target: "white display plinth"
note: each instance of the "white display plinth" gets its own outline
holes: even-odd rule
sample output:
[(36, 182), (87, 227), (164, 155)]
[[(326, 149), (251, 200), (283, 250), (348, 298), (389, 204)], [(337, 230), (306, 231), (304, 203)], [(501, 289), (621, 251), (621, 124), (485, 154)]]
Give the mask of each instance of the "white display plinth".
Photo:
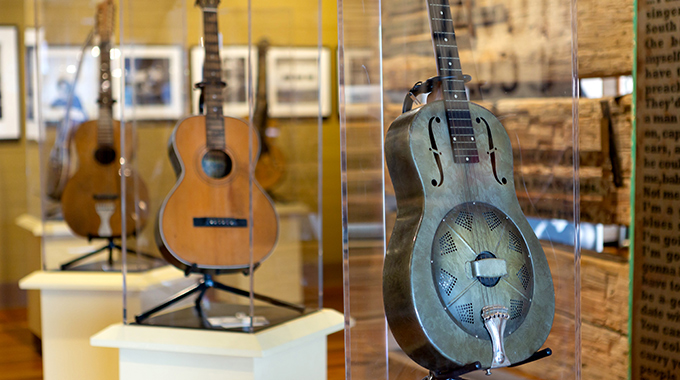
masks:
[[(39, 290), (41, 297), (41, 316), (43, 371), (45, 380), (57, 380), (90, 379), (95, 380), (118, 379), (118, 358), (115, 350), (91, 347), (89, 340), (91, 336), (107, 326), (123, 320), (122, 277), (121, 272), (107, 272), (37, 271), (22, 279), (19, 283), (21, 289)], [(182, 272), (173, 267), (166, 266), (146, 272), (127, 273), (127, 299), (128, 313), (137, 314), (156, 305), (158, 299), (163, 299), (197, 282), (196, 278), (186, 278)]]
[(118, 324), (111, 326), (92, 337), (92, 346), (120, 348), (120, 380), (162, 379), (171, 380), (199, 379), (204, 380), (230, 379), (249, 380), (293, 379), (298, 380), (325, 380), (327, 369), (326, 336), (344, 328), (344, 316), (332, 309), (323, 309), (253, 334), (221, 331)]

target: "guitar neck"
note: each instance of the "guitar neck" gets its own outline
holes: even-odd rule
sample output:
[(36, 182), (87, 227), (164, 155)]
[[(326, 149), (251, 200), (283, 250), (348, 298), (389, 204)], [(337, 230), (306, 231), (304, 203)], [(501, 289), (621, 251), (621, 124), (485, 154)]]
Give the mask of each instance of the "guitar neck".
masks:
[(206, 144), (209, 149), (214, 150), (222, 150), (226, 149), (226, 143), (224, 131), (223, 100), (223, 89), (224, 85), (221, 75), (221, 61), (219, 51), (219, 42), (217, 8), (203, 7), (205, 57), (203, 69), (203, 90), (206, 113)]
[(478, 163), (479, 159), (469, 108), (458, 50), (451, 12), (448, 0), (427, 0), (431, 32), (437, 67), (437, 71), (441, 79), (442, 87), (442, 95), (444, 99), (448, 126), (455, 163)]
[(98, 145), (112, 147), (114, 142), (113, 132), (112, 109), (113, 104), (112, 95), (112, 87), (110, 63), (111, 40), (107, 37), (102, 36), (100, 46), (100, 74), (99, 109), (99, 116), (97, 133)]

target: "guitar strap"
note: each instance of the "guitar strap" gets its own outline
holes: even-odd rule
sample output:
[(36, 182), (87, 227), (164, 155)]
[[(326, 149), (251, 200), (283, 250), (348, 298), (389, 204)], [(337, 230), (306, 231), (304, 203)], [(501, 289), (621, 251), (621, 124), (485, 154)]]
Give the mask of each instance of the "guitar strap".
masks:
[[(199, 114), (203, 114), (204, 112), (204, 91), (206, 83), (207, 82), (199, 82), (194, 85), (194, 89), (200, 90), (199, 101), (198, 108), (199, 106)], [(223, 88), (227, 86), (226, 82), (222, 81), (220, 83)]]
[(76, 71), (74, 76), (73, 81), (70, 86), (67, 101), (65, 108), (66, 112), (63, 121), (63, 128), (70, 128), (70, 111), (72, 107), (75, 94), (75, 90), (80, 74), (83, 62), (86, 55), (85, 53), (86, 49), (90, 46), (95, 33), (93, 28), (88, 35), (81, 49), (80, 56), (77, 64)]
[[(414, 103), (418, 105), (418, 104), (422, 103), (416, 98), (420, 95), (432, 92), (436, 85), (440, 83), (442, 80), (454, 78), (456, 77), (446, 77), (436, 76), (428, 79), (424, 82), (420, 81), (416, 82), (406, 95), (403, 103), (402, 110), (402, 114), (411, 110)], [(463, 79), (466, 83), (471, 80), (471, 76), (467, 75), (463, 75)]]

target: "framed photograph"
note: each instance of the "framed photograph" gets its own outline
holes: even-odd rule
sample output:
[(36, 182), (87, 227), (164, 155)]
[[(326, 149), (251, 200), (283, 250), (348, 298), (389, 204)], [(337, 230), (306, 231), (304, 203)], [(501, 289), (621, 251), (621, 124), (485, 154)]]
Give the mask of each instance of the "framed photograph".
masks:
[(25, 115), (25, 130), (26, 138), (30, 140), (38, 141), (39, 137), (37, 118), (37, 114), (38, 101), (36, 97), (38, 92), (38, 85), (36, 77), (37, 72), (36, 55), (36, 38), (35, 29), (27, 28), (24, 33), (25, 59), (25, 90), (26, 94)]
[(78, 124), (98, 117), (98, 106), (97, 102), (99, 90), (98, 78), (99, 66), (99, 59), (92, 56), (90, 49), (84, 52), (80, 74), (74, 83), (81, 54), (81, 47), (51, 46), (44, 48), (44, 55), (41, 54), (40, 69), (42, 73), (41, 86), (42, 120), (47, 123), (55, 123), (61, 121), (66, 116), (66, 108), (71, 88), (75, 84), (75, 88), (70, 111), (70, 119), (72, 123)]
[[(253, 81), (252, 88), (254, 92), (257, 87), (257, 61), (258, 59), (257, 50), (254, 46), (251, 50), (251, 63), (249, 68), (248, 63), (248, 58), (249, 50), (247, 46), (231, 46), (222, 48), (220, 52), (222, 64), (222, 78), (227, 84), (223, 93), (224, 102), (223, 106), (224, 114), (229, 116), (238, 117), (245, 117), (249, 116), (250, 111), (248, 103), (248, 96), (249, 92), (248, 83), (248, 78), (249, 72), (253, 73)], [(191, 49), (191, 85), (201, 82), (203, 74), (203, 64), (205, 52), (203, 47), (196, 46)], [(198, 114), (200, 90), (192, 90), (192, 109), (194, 114)]]
[(19, 85), (18, 80), (19, 76), (18, 61), (17, 28), (13, 26), (0, 26), (0, 139), (18, 139), (20, 136)]
[(269, 111), (269, 117), (315, 117), (321, 112), (322, 116), (329, 116), (331, 112), (331, 79), (330, 52), (328, 48), (292, 48), (271, 47), (267, 56), (267, 91)]
[[(98, 50), (89, 48), (83, 51), (81, 47), (69, 46), (51, 46), (44, 43), (44, 38), (37, 39), (35, 29), (27, 29), (25, 33), (26, 99), (26, 138), (37, 141), (39, 137), (38, 115), (46, 125), (58, 123), (65, 118), (69, 95), (73, 86), (75, 86), (69, 115), (72, 124), (78, 124), (98, 117), (98, 77), (99, 65)], [(36, 95), (38, 91), (38, 69), (40, 73), (41, 89), (39, 100)], [(82, 56), (82, 61), (80, 72), (76, 80), (76, 73)]]
[(177, 46), (127, 46), (122, 49), (124, 60), (124, 69), (120, 67), (122, 61), (115, 57), (116, 48), (112, 54), (112, 75), (113, 79), (125, 77), (124, 116), (120, 104), (120, 97), (121, 86), (114, 83), (113, 92), (114, 98), (119, 100), (114, 106), (114, 115), (127, 120), (155, 120), (178, 119), (187, 113), (184, 107), (184, 101), (182, 67), (182, 49)]

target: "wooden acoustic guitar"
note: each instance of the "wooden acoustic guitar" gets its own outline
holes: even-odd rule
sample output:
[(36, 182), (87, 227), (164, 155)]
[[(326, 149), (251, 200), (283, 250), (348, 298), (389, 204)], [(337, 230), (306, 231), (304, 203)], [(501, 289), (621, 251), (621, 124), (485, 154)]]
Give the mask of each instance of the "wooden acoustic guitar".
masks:
[[(134, 234), (145, 225), (148, 213), (148, 192), (144, 183), (128, 164), (123, 171), (121, 164), (120, 133), (120, 122), (112, 119), (112, 108), (113, 102), (111, 94), (112, 83), (110, 63), (111, 38), (113, 29), (114, 5), (112, 0), (106, 0), (97, 6), (96, 26), (100, 41), (100, 70), (99, 119), (86, 122), (78, 126), (73, 136), (77, 156), (78, 168), (65, 185), (61, 199), (63, 215), (67, 224), (76, 234), (90, 238), (108, 238)], [(130, 161), (133, 157), (133, 139), (131, 125), (127, 124), (125, 130), (125, 158)], [(126, 204), (125, 202), (126, 228), (122, 232), (121, 175), (125, 175)]]
[(386, 160), (397, 198), (397, 219), (388, 245), (383, 272), (383, 291), (385, 312), (391, 330), (402, 349), (416, 362), (438, 375), (466, 368), (496, 368), (518, 364), (531, 359), (544, 343), (552, 327), (555, 303), (552, 279), (544, 252), (523, 213), (517, 199), (513, 178), (512, 148), (507, 132), (492, 112), (468, 102), (448, 0), (427, 0), (431, 30), (443, 100), (433, 102), (403, 114), (392, 123), (386, 135)]
[(253, 125), (257, 130), (259, 134), (262, 146), (258, 162), (255, 171), (255, 177), (262, 187), (266, 190), (271, 190), (281, 181), (285, 173), (285, 157), (279, 148), (271, 141), (272, 139), (266, 135), (268, 115), (267, 94), (266, 59), (269, 43), (265, 38), (258, 43), (258, 64), (257, 87), (255, 108), (253, 114)]
[[(206, 112), (205, 116), (191, 116), (179, 122), (174, 131), (169, 142), (170, 158), (178, 177), (177, 182), (162, 204), (156, 224), (156, 241), (164, 257), (177, 267), (207, 273), (246, 269), (250, 266), (251, 243), (253, 263), (259, 263), (269, 255), (275, 246), (278, 235), (278, 218), (272, 202), (254, 178), (254, 169), (259, 153), (259, 139), (257, 131), (241, 120), (223, 116), (223, 83), (221, 77), (217, 14), (218, 0), (198, 0), (197, 4), (203, 9), (205, 57), (202, 84)], [(250, 211), (252, 204), (252, 219)]]

